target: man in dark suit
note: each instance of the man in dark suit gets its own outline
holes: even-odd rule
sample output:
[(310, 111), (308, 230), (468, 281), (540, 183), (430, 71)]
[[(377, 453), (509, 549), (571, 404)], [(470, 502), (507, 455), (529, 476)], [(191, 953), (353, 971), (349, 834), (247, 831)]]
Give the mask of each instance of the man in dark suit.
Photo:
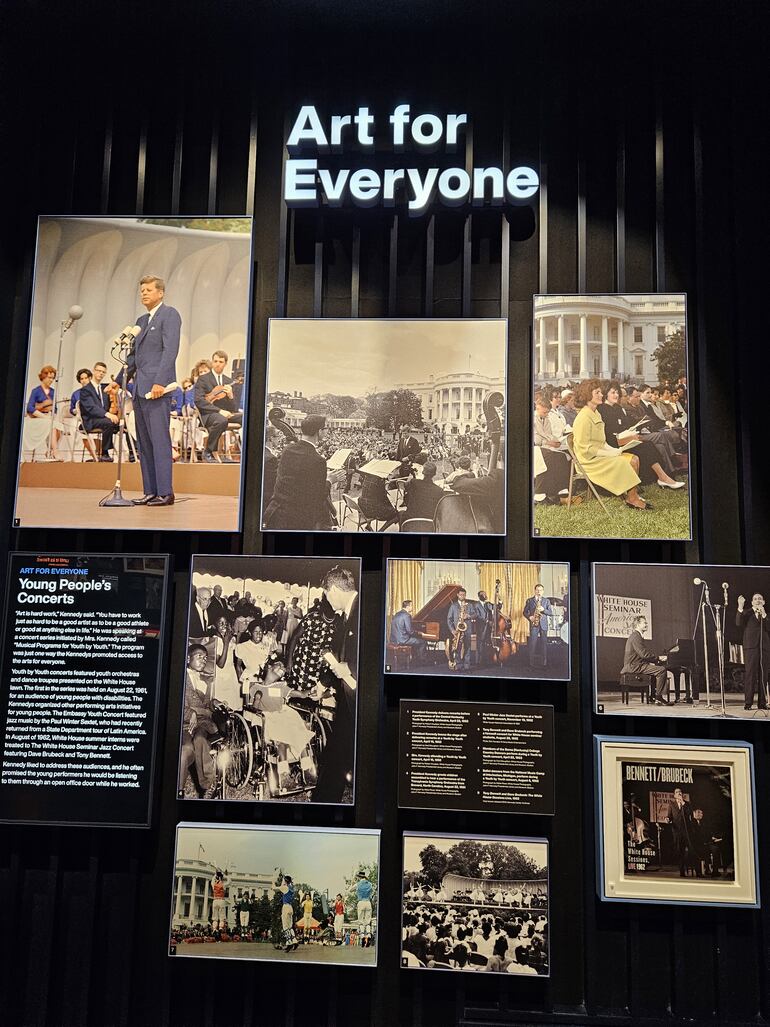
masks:
[(109, 398), (93, 381), (93, 376), (90, 370), (82, 367), (77, 374), (77, 379), (81, 386), (78, 399), (81, 419), (86, 432), (101, 430), (102, 434), (102, 450), (100, 460), (105, 461), (112, 461), (111, 453), (113, 437), (119, 426), (119, 419), (117, 415), (109, 413)]
[(418, 633), (414, 631), (412, 624), (412, 599), (403, 600), (402, 609), (395, 613), (391, 622), (389, 636), (390, 644), (413, 647), (413, 655), (418, 664), (423, 663), (428, 646)]
[[(180, 343), (181, 318), (177, 310), (164, 304), (165, 282), (155, 275), (146, 275), (140, 279), (140, 299), (147, 312), (136, 319), (141, 331), (134, 341), (128, 360), (127, 381), (134, 381), (134, 408), (137, 437), (140, 451), (144, 496), (133, 501), (135, 505), (169, 506), (174, 503), (172, 479), (173, 458), (170, 431), (171, 395), (163, 391), (176, 379), (175, 365)], [(122, 385), (122, 371), (116, 380)]]
[[(474, 612), (473, 604), (466, 601), (467, 595), (465, 588), (460, 588), (455, 598), (450, 605), (447, 612), (447, 627), (450, 633), (449, 646), (449, 658), (452, 654), (452, 640), (457, 632), (457, 644), (454, 648), (454, 660), (450, 660), (450, 669), (458, 669), (466, 672), (470, 670), (471, 644), (471, 623)], [(466, 628), (458, 633), (458, 628), (463, 622)]]
[(542, 667), (547, 666), (547, 645), (548, 617), (554, 613), (549, 599), (544, 594), (544, 586), (538, 582), (535, 587), (533, 596), (526, 600), (523, 615), (529, 622), (529, 631), (528, 650), (530, 667), (534, 667), (538, 654), (542, 659)]
[(738, 609), (736, 615), (736, 626), (742, 629), (742, 641), (745, 659), (744, 680), (744, 710), (750, 710), (756, 693), (759, 709), (767, 709), (767, 685), (770, 678), (770, 629), (766, 612), (764, 598), (759, 592), (752, 595), (751, 608), (745, 610), (745, 596), (738, 596)]
[[(208, 431), (208, 439), (201, 458), (206, 462), (217, 462), (216, 454), (219, 441), (229, 424), (242, 424), (243, 413), (239, 410), (233, 394), (233, 379), (223, 373), (229, 358), (225, 351), (217, 350), (211, 355), (212, 370), (197, 379), (194, 391), (195, 405), (199, 413), (202, 425)], [(221, 461), (227, 463), (233, 461), (225, 454)], [(211, 399), (206, 398), (216, 389)]]
[(681, 788), (677, 787), (674, 791), (674, 799), (669, 806), (670, 814), (669, 818), (671, 823), (676, 855), (679, 863), (680, 877), (686, 877), (689, 866), (694, 868), (696, 855), (694, 848), (694, 840), (692, 834), (692, 808), (689, 802), (685, 801)]
[(404, 492), (405, 510), (402, 516), (402, 522), (414, 518), (423, 518), (433, 521), (438, 502), (446, 493), (439, 486), (435, 485), (433, 480), (437, 469), (435, 463), (429, 462), (423, 466), (423, 479), (416, 478), (408, 482)]
[(655, 695), (651, 697), (651, 702), (667, 706), (667, 701), (662, 697), (666, 686), (667, 672), (657, 660), (666, 661), (665, 655), (660, 657), (646, 645), (643, 636), (647, 629), (648, 624), (647, 619), (644, 615), (639, 615), (633, 618), (631, 633), (625, 645), (624, 660), (621, 673), (654, 675), (655, 681)]
[(395, 459), (400, 461), (404, 459), (413, 460), (419, 454), (421, 447), (418, 439), (412, 433), (411, 425), (402, 425), (400, 437), (397, 447)]
[(318, 451), (322, 431), (325, 426), (325, 416), (313, 414), (306, 416), (301, 426), (301, 438), (285, 447), (281, 455), (273, 494), (264, 511), (263, 527), (268, 530), (290, 530), (299, 531), (330, 530), (333, 523), (328, 497), (327, 481), (334, 482), (344, 476), (344, 471), (328, 473), (326, 461)]

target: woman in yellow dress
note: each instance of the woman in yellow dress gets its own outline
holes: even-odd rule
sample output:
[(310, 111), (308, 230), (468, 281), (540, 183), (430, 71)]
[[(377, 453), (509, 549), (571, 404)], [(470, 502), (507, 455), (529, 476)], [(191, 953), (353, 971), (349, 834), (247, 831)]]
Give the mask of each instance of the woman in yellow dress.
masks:
[(596, 408), (603, 402), (602, 386), (598, 379), (589, 379), (578, 384), (574, 404), (580, 408), (573, 426), (573, 441), (574, 451), (584, 472), (592, 483), (617, 496), (624, 495), (626, 504), (638, 510), (652, 509), (639, 494), (637, 488), (640, 483), (638, 458), (631, 452), (623, 453), (607, 444), (604, 423)]

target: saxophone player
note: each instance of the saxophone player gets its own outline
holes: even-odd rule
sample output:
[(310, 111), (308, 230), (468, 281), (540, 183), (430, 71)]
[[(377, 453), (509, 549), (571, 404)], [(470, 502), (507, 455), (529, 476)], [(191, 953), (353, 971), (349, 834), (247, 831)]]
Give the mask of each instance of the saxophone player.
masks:
[(529, 622), (529, 632), (528, 649), (530, 668), (538, 665), (545, 667), (547, 663), (547, 647), (548, 617), (554, 613), (549, 599), (544, 596), (544, 586), (539, 582), (534, 589), (534, 595), (528, 598), (524, 606), (523, 615)]
[(447, 613), (447, 625), (450, 634), (447, 643), (447, 655), (450, 670), (461, 670), (466, 672), (470, 670), (471, 642), (471, 615), (465, 589), (460, 588)]

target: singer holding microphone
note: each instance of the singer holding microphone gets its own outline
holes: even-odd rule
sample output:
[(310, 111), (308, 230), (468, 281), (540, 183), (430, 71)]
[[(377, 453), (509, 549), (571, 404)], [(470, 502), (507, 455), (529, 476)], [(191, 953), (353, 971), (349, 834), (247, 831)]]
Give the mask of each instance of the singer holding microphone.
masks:
[(743, 595), (738, 596), (736, 619), (736, 626), (742, 629), (742, 640), (745, 662), (744, 691), (744, 710), (751, 710), (755, 693), (758, 700), (758, 709), (763, 710), (767, 709), (767, 685), (770, 672), (770, 632), (763, 594), (755, 593), (752, 597), (750, 609), (746, 609), (746, 601)]
[[(159, 276), (148, 274), (139, 279), (140, 300), (147, 312), (136, 320), (141, 330), (135, 339), (127, 363), (127, 380), (135, 383), (134, 408), (137, 437), (139, 446), (144, 495), (133, 501), (134, 505), (169, 506), (174, 503), (172, 478), (173, 458), (169, 427), (172, 396), (164, 390), (176, 379), (175, 362), (179, 351), (181, 318), (177, 310), (164, 304), (165, 284)], [(121, 372), (116, 379), (119, 385), (123, 385)]]

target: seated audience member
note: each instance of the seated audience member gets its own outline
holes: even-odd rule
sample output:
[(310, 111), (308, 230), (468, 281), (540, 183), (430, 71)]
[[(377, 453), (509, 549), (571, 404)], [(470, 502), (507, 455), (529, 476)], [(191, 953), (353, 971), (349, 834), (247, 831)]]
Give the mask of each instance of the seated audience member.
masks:
[(119, 427), (119, 416), (109, 412), (110, 399), (92, 380), (93, 376), (89, 369), (83, 368), (77, 372), (77, 379), (81, 384), (79, 403), (80, 414), (84, 429), (88, 432), (101, 431), (102, 437), (102, 444), (101, 461), (112, 461), (111, 453), (113, 442), (113, 438)]
[(187, 656), (187, 669), (184, 696), (183, 728), (179, 767), (179, 790), (183, 791), (189, 770), (194, 764), (197, 778), (198, 795), (204, 798), (214, 798), (216, 783), (210, 749), (211, 743), (220, 733), (213, 719), (214, 709), (211, 697), (211, 686), (202, 675), (207, 659), (207, 650), (202, 644), (189, 645)]
[[(637, 432), (624, 436), (623, 443), (633, 440), (638, 443), (629, 450), (639, 459), (639, 475), (643, 484), (655, 481), (662, 487), (673, 489), (683, 488), (685, 483), (675, 480), (672, 476), (674, 469), (670, 465), (665, 470), (663, 464), (668, 462), (665, 457), (651, 441), (645, 439)], [(616, 382), (610, 382), (604, 388), (604, 401), (597, 409), (604, 423), (606, 440), (609, 445), (615, 448), (619, 447), (618, 435), (624, 435), (635, 423), (620, 403), (620, 385)]]
[(575, 408), (574, 393), (572, 389), (568, 388), (561, 391), (559, 413), (563, 418), (568, 426), (571, 428), (577, 415), (577, 409)]
[(457, 469), (452, 472), (444, 479), (446, 485), (453, 485), (453, 483), (462, 478), (475, 478), (476, 476), (471, 467), (471, 460), (469, 456), (461, 456), (458, 460), (457, 465)]
[[(446, 493), (439, 486), (435, 485), (433, 480), (437, 469), (435, 463), (427, 462), (423, 467), (423, 479), (413, 479), (406, 485), (404, 493), (405, 509), (402, 515), (402, 522), (414, 518), (421, 518), (433, 521), (438, 502)], [(457, 485), (463, 483), (458, 481)]]
[[(553, 431), (552, 417), (543, 393), (539, 391), (535, 398), (534, 431), (534, 444), (540, 448), (546, 470), (535, 476), (534, 492), (536, 497), (544, 497), (547, 502), (553, 504), (566, 504), (570, 473), (570, 458), (566, 450), (566, 440), (564, 436), (556, 437)], [(582, 497), (573, 497), (573, 503), (580, 504)]]

